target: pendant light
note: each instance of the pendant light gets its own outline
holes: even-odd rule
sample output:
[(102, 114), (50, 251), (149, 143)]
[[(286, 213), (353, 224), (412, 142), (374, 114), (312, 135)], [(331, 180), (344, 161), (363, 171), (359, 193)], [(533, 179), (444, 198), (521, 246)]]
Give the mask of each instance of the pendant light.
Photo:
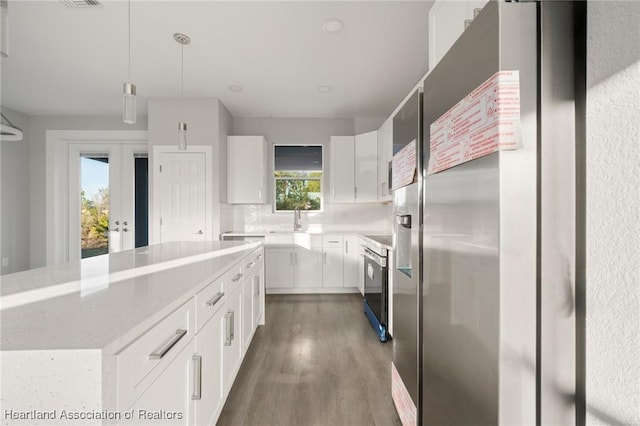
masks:
[(131, 83), (131, 1), (128, 0), (128, 82), (123, 83), (123, 122), (129, 124), (136, 124), (136, 88), (135, 84)]
[(178, 148), (181, 150), (187, 150), (187, 124), (184, 120), (183, 92), (184, 82), (184, 45), (190, 44), (191, 40), (187, 35), (180, 33), (175, 33), (174, 36), (175, 41), (181, 45), (181, 90), (180, 94), (181, 100), (181, 120), (178, 124)]
[(0, 0), (0, 56), (4, 58), (8, 57), (8, 37), (9, 33), (8, 28), (8, 0)]

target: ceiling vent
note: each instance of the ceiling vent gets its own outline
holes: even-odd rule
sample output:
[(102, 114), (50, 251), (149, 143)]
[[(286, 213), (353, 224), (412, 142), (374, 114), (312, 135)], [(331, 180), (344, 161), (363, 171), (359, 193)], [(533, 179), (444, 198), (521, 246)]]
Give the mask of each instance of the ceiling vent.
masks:
[(99, 7), (103, 5), (97, 0), (60, 0), (61, 2), (69, 8), (78, 8), (95, 7)]

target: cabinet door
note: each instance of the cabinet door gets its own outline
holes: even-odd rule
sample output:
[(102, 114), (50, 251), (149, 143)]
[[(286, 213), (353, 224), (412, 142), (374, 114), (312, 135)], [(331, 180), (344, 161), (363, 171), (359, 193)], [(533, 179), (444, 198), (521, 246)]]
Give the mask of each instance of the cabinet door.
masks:
[[(198, 383), (194, 380), (198, 361), (194, 356), (196, 347), (194, 338), (167, 367), (162, 373), (130, 408), (135, 413), (131, 424), (176, 425), (189, 425), (194, 424), (194, 413), (195, 401), (191, 399), (197, 392), (196, 386)], [(170, 413), (165, 419), (160, 420), (151, 418), (153, 412), (161, 412)], [(148, 413), (148, 417), (144, 413)]]
[(465, 20), (473, 19), (474, 15), (474, 9), (484, 7), (488, 0), (454, 1), (436, 0), (429, 11), (429, 69), (432, 70), (465, 30)]
[(330, 171), (329, 169), (330, 180), (328, 202), (333, 203), (353, 203), (355, 198), (354, 163), (354, 157), (355, 153), (354, 146), (355, 141), (353, 136), (332, 136), (330, 139)]
[(388, 163), (392, 160), (393, 152), (392, 142), (393, 136), (393, 117), (389, 117), (382, 125), (378, 131), (378, 201), (383, 202), (393, 201), (388, 180), (389, 169)]
[(257, 269), (254, 278), (253, 283), (254, 287), (253, 290), (254, 294), (253, 313), (253, 317), (254, 329), (260, 324), (265, 322), (261, 319), (263, 311), (264, 301), (264, 269), (261, 264)]
[(223, 399), (222, 372), (222, 331), (221, 323), (226, 311), (221, 309), (205, 324), (196, 337), (197, 355), (201, 357), (200, 379), (200, 399), (196, 399), (195, 412), (196, 425), (214, 424), (217, 417), (222, 408)]
[(324, 250), (322, 262), (323, 270), (322, 269), (323, 283), (323, 287), (343, 287), (343, 248), (325, 248)]
[(270, 248), (266, 250), (266, 283), (265, 281), (266, 288), (293, 288), (293, 250), (289, 248)]
[(295, 287), (322, 287), (323, 283), (322, 278), (323, 274), (322, 261), (322, 250), (318, 248), (305, 249), (307, 248), (296, 248), (294, 254)]
[(238, 290), (231, 294), (222, 310), (223, 314), (220, 321), (222, 331), (221, 335), (222, 351), (222, 371), (224, 395), (228, 394), (233, 384), (233, 382), (242, 360), (242, 291)]
[(343, 273), (344, 279), (344, 287), (358, 287), (358, 281), (359, 251), (358, 238), (354, 235), (345, 235), (344, 242), (344, 269)]
[(266, 202), (266, 184), (267, 156), (266, 149), (267, 143), (263, 136), (229, 136), (227, 140), (227, 194), (228, 204), (262, 204)]
[(243, 353), (246, 353), (251, 341), (255, 327), (253, 317), (253, 307), (255, 295), (254, 291), (255, 287), (255, 271), (245, 278), (243, 284), (242, 298), (243, 302), (243, 318), (242, 322), (243, 326), (242, 328), (243, 340)]
[(378, 201), (378, 192), (377, 188), (378, 176), (378, 163), (377, 158), (378, 148), (377, 131), (370, 132), (355, 136), (355, 159), (354, 163), (355, 179), (355, 202), (360, 203), (369, 203)]
[(365, 265), (364, 256), (364, 248), (363, 250), (364, 243), (363, 239), (359, 238), (358, 251), (358, 289), (364, 297), (364, 263)]

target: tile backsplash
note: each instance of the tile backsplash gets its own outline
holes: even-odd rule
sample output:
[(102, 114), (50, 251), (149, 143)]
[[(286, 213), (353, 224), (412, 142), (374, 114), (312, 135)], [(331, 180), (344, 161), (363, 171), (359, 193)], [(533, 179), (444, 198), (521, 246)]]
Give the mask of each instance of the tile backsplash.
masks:
[[(369, 203), (365, 204), (324, 204), (322, 212), (301, 212), (303, 230), (312, 230), (328, 232), (337, 231), (372, 231), (391, 234), (393, 205), (389, 204)], [(275, 213), (271, 204), (261, 205), (233, 205), (233, 229), (225, 229), (221, 231), (252, 232), (277, 231), (293, 231), (293, 212), (281, 212)]]

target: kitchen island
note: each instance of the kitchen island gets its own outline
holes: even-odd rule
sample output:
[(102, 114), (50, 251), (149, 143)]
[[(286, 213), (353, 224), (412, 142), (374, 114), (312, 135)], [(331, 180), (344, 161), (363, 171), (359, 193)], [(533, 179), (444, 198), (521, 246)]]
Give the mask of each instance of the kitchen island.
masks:
[(177, 242), (156, 245), (8, 275), (2, 277), (0, 304), (1, 338), (2, 424), (66, 424), (153, 423), (188, 424), (215, 423), (257, 326), (264, 323), (264, 263), (262, 243), (258, 242)]

